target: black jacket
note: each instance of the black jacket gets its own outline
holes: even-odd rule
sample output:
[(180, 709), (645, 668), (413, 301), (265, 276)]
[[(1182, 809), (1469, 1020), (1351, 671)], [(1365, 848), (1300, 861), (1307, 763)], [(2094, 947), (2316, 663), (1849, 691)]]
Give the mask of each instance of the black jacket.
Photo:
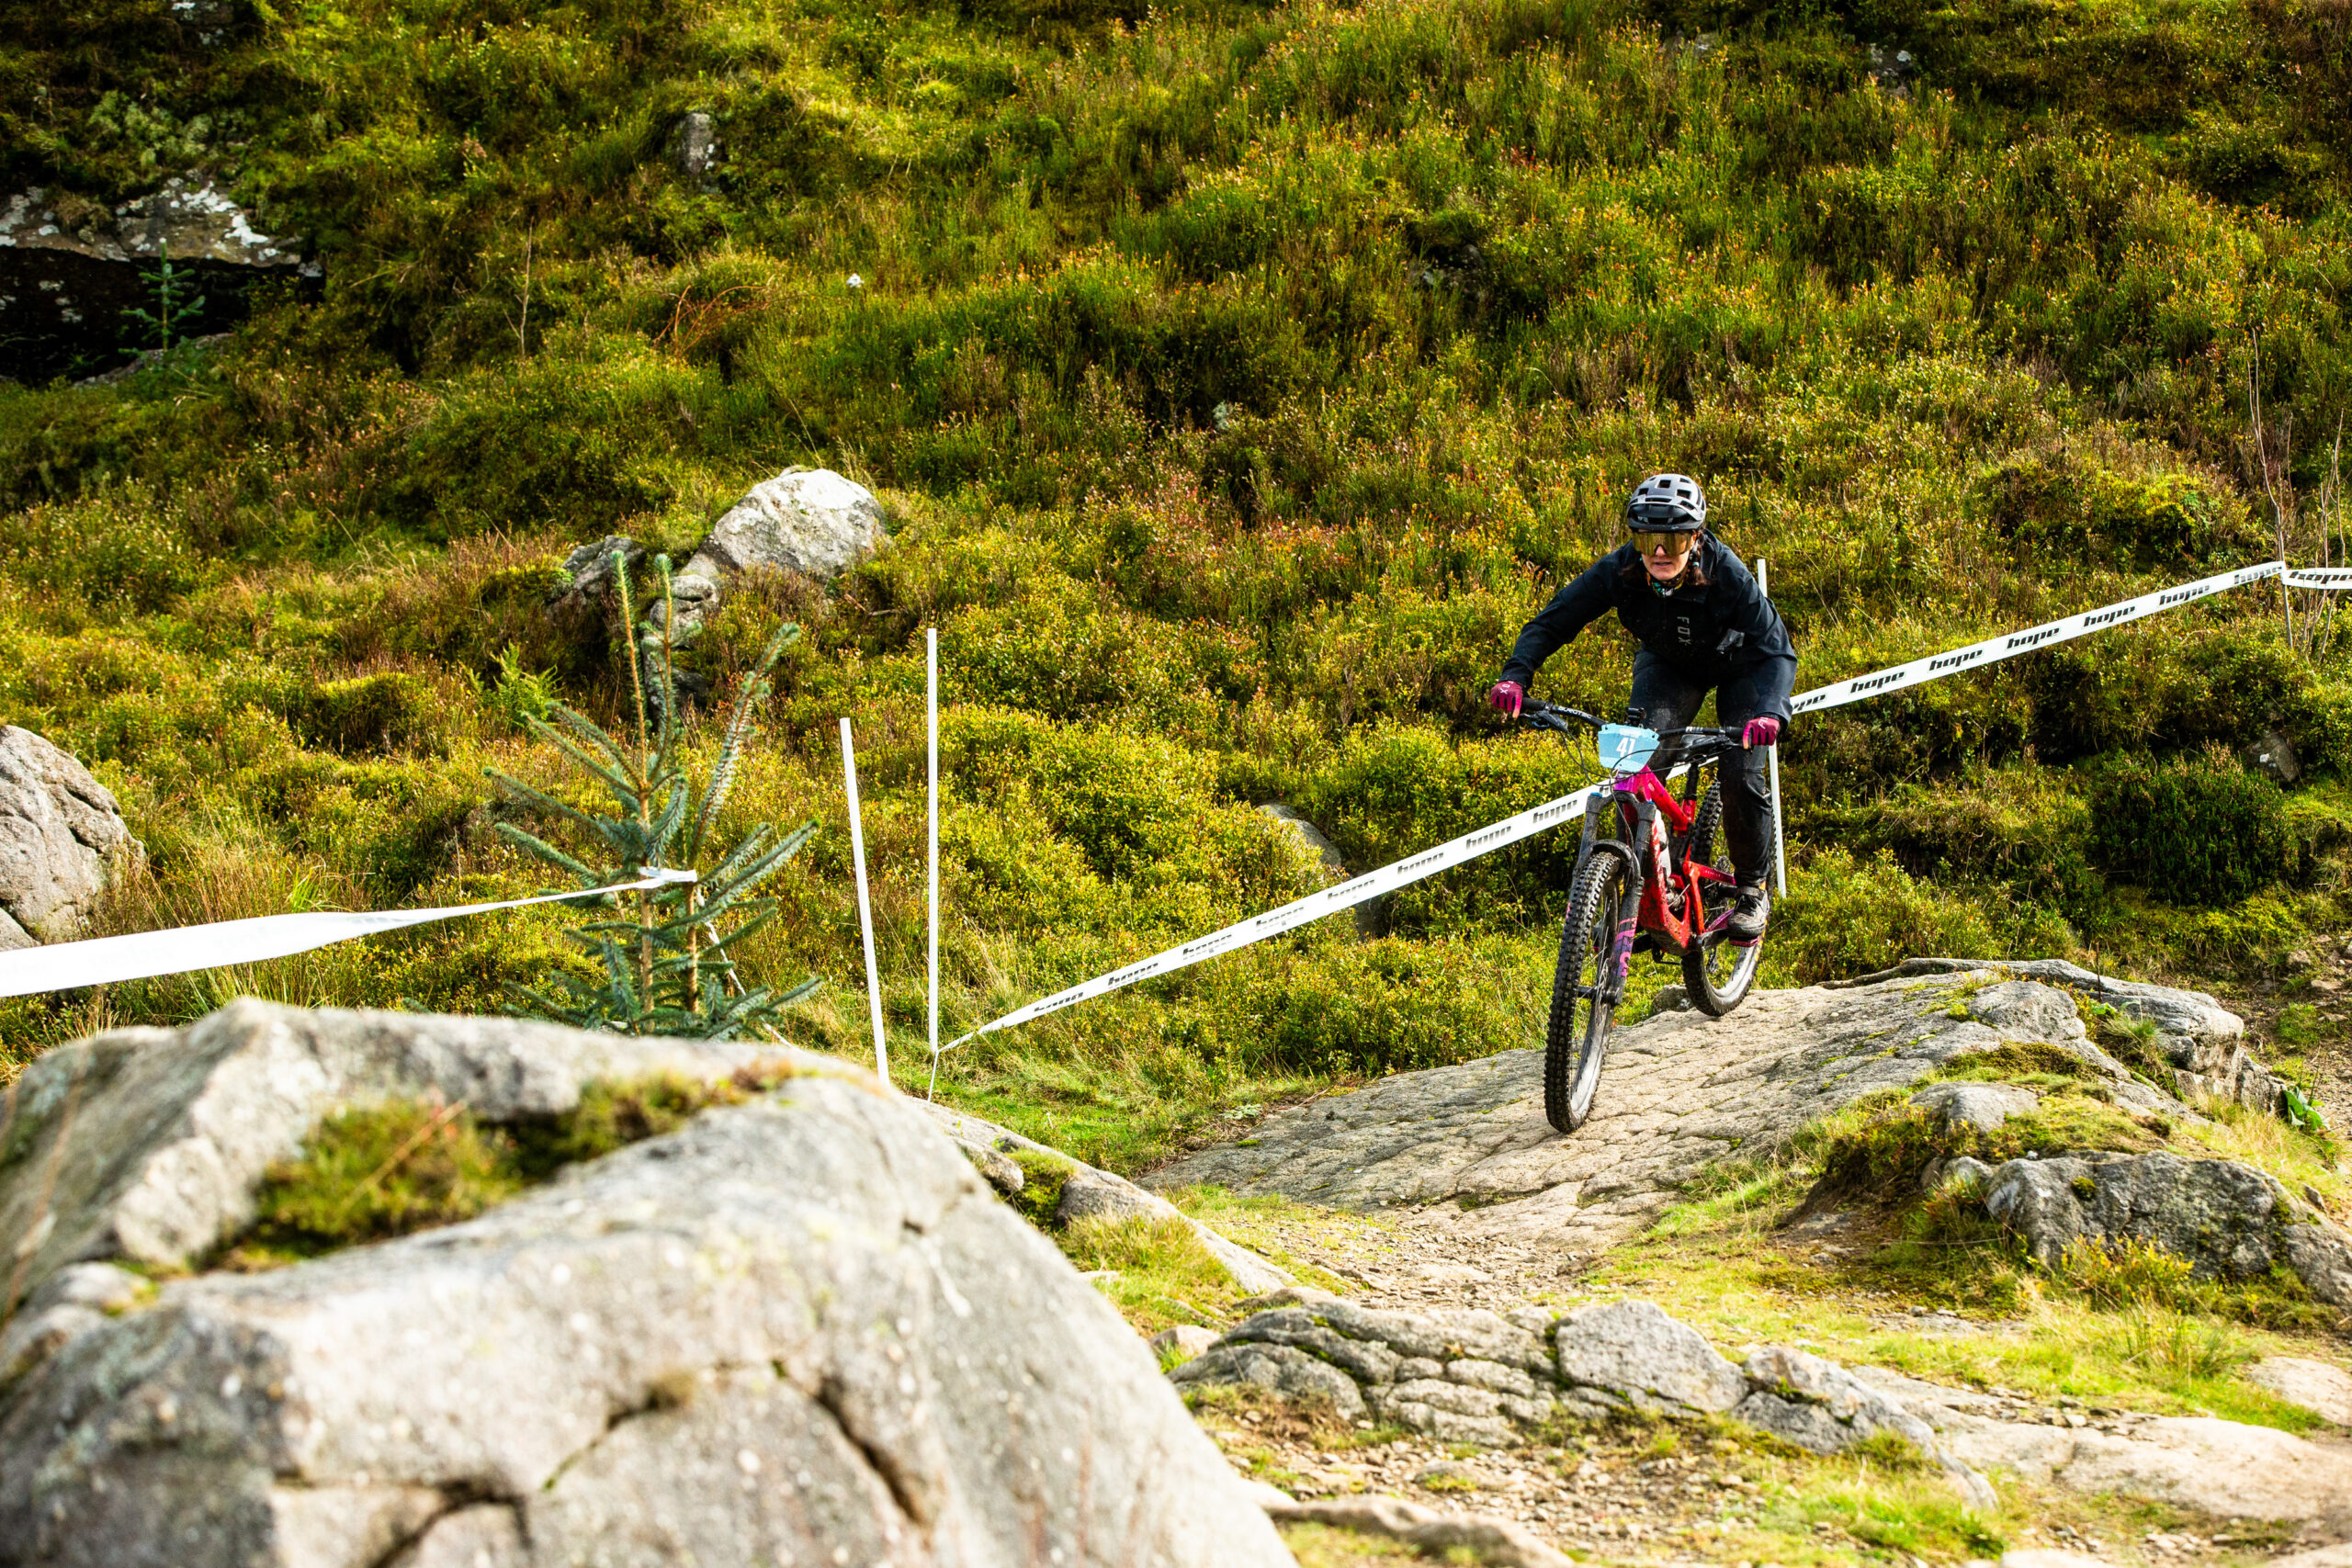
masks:
[(1649, 653), (1705, 685), (1713, 686), (1765, 660), (1786, 660), (1782, 691), (1792, 683), (1797, 654), (1785, 625), (1737, 556), (1710, 536), (1701, 542), (1695, 563), (1707, 586), (1685, 584), (1664, 595), (1655, 591), (1631, 541), (1605, 556), (1561, 590), (1521, 632), (1498, 679), (1529, 686), (1536, 670), (1549, 656), (1611, 608)]

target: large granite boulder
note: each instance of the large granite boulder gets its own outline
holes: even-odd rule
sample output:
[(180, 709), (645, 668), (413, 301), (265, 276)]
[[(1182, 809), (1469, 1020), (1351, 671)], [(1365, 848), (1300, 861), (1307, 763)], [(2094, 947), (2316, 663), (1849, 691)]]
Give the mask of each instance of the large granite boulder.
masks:
[(1991, 1215), (2021, 1237), (2037, 1261), (2053, 1264), (2076, 1244), (2151, 1246), (2188, 1259), (2199, 1278), (2231, 1280), (2259, 1278), (2277, 1267), (2290, 1270), (2319, 1300), (2352, 1307), (2352, 1237), (2265, 1172), (2231, 1160), (2190, 1159), (2161, 1151), (2141, 1155), (2086, 1153), (2007, 1162), (1984, 1179), (1984, 1202)]
[(72, 755), (30, 730), (0, 725), (0, 952), (74, 937), (110, 878), (139, 852), (114, 796)]
[(0, 198), (0, 374), (32, 382), (68, 370), (96, 344), (111, 345), (120, 337), (134, 343), (141, 334), (119, 331), (129, 310), (156, 308), (156, 285), (149, 276), (167, 253), (179, 279), (178, 305), (204, 301), (198, 316), (180, 324), (180, 338), (220, 332), (243, 315), (244, 293), (257, 279), (301, 276), (304, 264), (289, 243), (259, 231), (253, 216), (200, 172), (171, 178), (151, 194), (112, 207), (48, 187), (30, 187)]
[(752, 569), (777, 570), (827, 583), (880, 547), (886, 540), (881, 503), (871, 491), (831, 469), (807, 470), (795, 467), (756, 485), (720, 518), (673, 581), (680, 630), (691, 632), (718, 609), (729, 581)]
[[(864, 1073), (802, 1053), (766, 1052), (783, 1086), (582, 1166), (470, 1222), (254, 1274), (202, 1274), (110, 1289), (96, 1262), (48, 1269), (28, 1308), (83, 1312), (23, 1357), (0, 1390), (0, 1564), (481, 1568), (710, 1562), (1288, 1564), (1272, 1528), (1161, 1378), (1152, 1354), (1047, 1242), (1008, 1210), (922, 1112)], [(640, 1066), (627, 1052), (673, 1047), (516, 1023), (365, 1014), (311, 1014), (246, 1004), (182, 1032), (125, 1032), (46, 1057), (24, 1107), (37, 1141), (7, 1143), (12, 1204), (25, 1168), (52, 1169), (76, 1245), (40, 1256), (119, 1257), (123, 1194), (188, 1179), (206, 1191), (175, 1236), (221, 1228), (220, 1160), (242, 1168), (336, 1094), (435, 1084), (479, 1107), (558, 1106), (583, 1077)]]

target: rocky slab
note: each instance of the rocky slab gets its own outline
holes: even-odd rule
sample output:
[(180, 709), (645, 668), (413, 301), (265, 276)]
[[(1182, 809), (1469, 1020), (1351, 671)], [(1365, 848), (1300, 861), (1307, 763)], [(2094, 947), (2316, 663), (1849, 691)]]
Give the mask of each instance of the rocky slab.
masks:
[(2087, 1495), (2109, 1493), (2179, 1506), (2214, 1516), (2305, 1524), (2328, 1533), (2352, 1532), (2352, 1453), (2276, 1430), (2210, 1417), (2135, 1418), (2112, 1429), (2006, 1419), (1986, 1396), (1859, 1368), (1855, 1372), (1934, 1428), (1940, 1448), (1970, 1466)]
[(1599, 1248), (1639, 1228), (1702, 1167), (1733, 1154), (1762, 1153), (1812, 1122), (1873, 1090), (1909, 1085), (1955, 1056), (2012, 1042), (2043, 1043), (2068, 1051), (2101, 1072), (2119, 1103), (2187, 1113), (2090, 1043), (2069, 994), (2041, 982), (1942, 974), (1887, 977), (1863, 986), (1758, 992), (1726, 1020), (1674, 1011), (1617, 1032), (1591, 1120), (1573, 1137), (1559, 1136), (1543, 1116), (1540, 1051), (1513, 1051), (1459, 1066), (1403, 1074), (1272, 1117), (1241, 1142), (1198, 1152), (1148, 1177), (1156, 1188), (1204, 1182), (1337, 1207), (1426, 1209), (1454, 1234), (1571, 1250)]
[[(1274, 1568), (1292, 1561), (1261, 1512), (1170, 1390), (1149, 1350), (1046, 1241), (1003, 1206), (927, 1116), (861, 1072), (814, 1062), (775, 1091), (581, 1167), (474, 1221), (257, 1274), (185, 1277), (107, 1300), (0, 1388), (0, 1563), (82, 1568), (533, 1568), (688, 1562), (925, 1565), (1110, 1561), (1197, 1568)], [(622, 1043), (608, 1037), (401, 1015), (296, 1015), (250, 1005), (209, 1032), (97, 1043), (85, 1056), (128, 1055), (138, 1071), (85, 1080), (84, 1113), (143, 1152), (128, 1168), (221, 1129), (183, 1108), (155, 1133), (109, 1102), (155, 1103), (154, 1082), (219, 1083), (223, 1060), (281, 1068), (297, 1104), (339, 1063), (442, 1064), (503, 1104), (560, 1100), (566, 1062), (587, 1062)], [(40, 1309), (106, 1297), (98, 1264), (51, 1275)], [(458, 1026), (508, 1031), (508, 1074)], [(232, 1103), (269, 1120), (266, 1070)], [(175, 1075), (149, 1059), (167, 1052), (191, 1060)]]

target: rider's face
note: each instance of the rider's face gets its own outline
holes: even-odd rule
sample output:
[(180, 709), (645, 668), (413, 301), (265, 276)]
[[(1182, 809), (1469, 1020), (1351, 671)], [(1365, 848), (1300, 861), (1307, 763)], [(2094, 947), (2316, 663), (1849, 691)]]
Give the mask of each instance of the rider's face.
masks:
[(1652, 536), (1653, 545), (1642, 554), (1645, 566), (1652, 579), (1661, 582), (1670, 581), (1681, 574), (1696, 545), (1699, 536), (1695, 531), (1662, 536)]

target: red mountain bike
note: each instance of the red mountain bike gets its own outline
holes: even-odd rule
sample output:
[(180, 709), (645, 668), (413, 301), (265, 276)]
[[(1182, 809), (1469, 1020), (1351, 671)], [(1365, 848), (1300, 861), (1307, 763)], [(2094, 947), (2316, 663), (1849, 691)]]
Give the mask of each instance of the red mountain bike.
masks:
[[(1720, 784), (1711, 780), (1700, 795), (1701, 773), (1711, 764), (1736, 763), (1743, 750), (1739, 728), (1694, 727), (1667, 733), (1607, 723), (1578, 710), (1529, 700), (1521, 716), (1526, 726), (1572, 734), (1579, 725), (1594, 729), (1600, 760), (1616, 776), (1610, 790), (1589, 800), (1572, 879), (1547, 1026), (1544, 1085), (1546, 1117), (1563, 1134), (1575, 1132), (1590, 1114), (1615, 1010), (1622, 1001), (1632, 955), (1642, 951), (1680, 959), (1690, 999), (1710, 1016), (1725, 1016), (1746, 998), (1758, 968), (1760, 942), (1736, 943), (1722, 933), (1737, 897), (1729, 858), (1719, 853), (1723, 808)], [(1688, 765), (1679, 797), (1656, 770), (1677, 763)]]

